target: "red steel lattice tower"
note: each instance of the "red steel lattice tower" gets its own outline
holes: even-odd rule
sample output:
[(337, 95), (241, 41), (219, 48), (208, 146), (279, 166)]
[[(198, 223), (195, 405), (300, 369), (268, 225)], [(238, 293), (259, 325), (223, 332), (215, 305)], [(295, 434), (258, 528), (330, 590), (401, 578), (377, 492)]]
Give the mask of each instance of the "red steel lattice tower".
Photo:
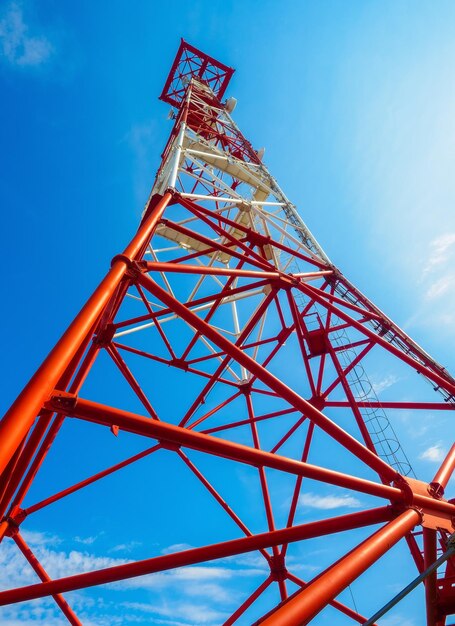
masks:
[[(336, 597), (403, 539), (420, 574), (449, 548), (455, 515), (455, 503), (444, 496), (455, 465), (454, 445), (430, 484), (416, 479), (385, 412), (449, 411), (454, 409), (455, 380), (344, 277), (328, 258), (264, 164), (261, 152), (252, 148), (232, 119), (235, 99), (222, 100), (234, 70), (182, 41), (160, 99), (173, 107), (173, 126), (139, 229), (123, 253), (113, 258), (111, 269), (1, 421), (0, 539), (14, 541), (42, 582), (0, 592), (0, 605), (52, 596), (71, 625), (82, 623), (62, 595), (69, 591), (254, 552), (268, 568), (259, 585), (245, 580), (243, 599), (223, 624), (302, 625), (313, 621), (326, 609), (354, 624), (368, 620)], [(198, 536), (199, 547), (185, 547), (192, 519), (182, 520), (178, 551), (52, 580), (24, 540), (22, 528), (38, 512), (66, 501), (84, 489), (99, 486), (115, 472), (128, 472), (147, 457), (159, 459), (175, 458), (181, 472), (189, 472), (236, 529), (232, 537), (206, 542), (214, 533), (209, 512)], [(138, 441), (152, 439), (152, 446), (60, 490), (47, 483), (45, 498), (28, 504), (27, 493), (47, 462), (48, 455), (69, 423), (109, 435), (105, 445), (117, 445), (132, 432)], [(452, 556), (439, 571), (424, 577), (427, 626), (444, 626), (455, 609), (455, 561)], [(395, 364), (415, 375), (416, 397), (403, 400), (397, 383), (396, 400), (380, 401), (365, 372), (376, 357), (385, 368)], [(326, 486), (343, 499), (348, 491), (369, 504), (355, 513), (299, 521), (299, 512), (308, 502), (308, 494)], [(96, 395), (87, 385), (99, 360), (113, 363), (135, 400), (127, 407), (105, 401), (115, 390)], [(332, 564), (308, 582), (301, 579), (295, 549), (318, 537), (325, 537), (334, 556)], [(237, 467), (248, 467), (258, 501), (250, 504), (258, 521), (250, 529), (232, 486)], [(353, 538), (349, 552), (338, 554), (339, 533)], [(150, 481), (167, 479), (158, 473), (135, 486), (143, 498)], [(159, 527), (159, 501), (155, 513)], [(134, 517), (129, 522), (134, 537)]]

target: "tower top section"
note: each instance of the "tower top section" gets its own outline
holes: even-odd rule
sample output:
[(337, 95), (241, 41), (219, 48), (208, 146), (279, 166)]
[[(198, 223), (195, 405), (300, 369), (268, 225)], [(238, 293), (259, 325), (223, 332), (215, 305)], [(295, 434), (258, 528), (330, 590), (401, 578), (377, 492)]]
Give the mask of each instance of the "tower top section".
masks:
[(175, 107), (179, 108), (184, 96), (188, 82), (193, 78), (197, 78), (201, 82), (207, 84), (218, 99), (221, 100), (225, 92), (231, 78), (235, 70), (225, 65), (181, 39), (181, 42), (169, 74), (159, 99)]

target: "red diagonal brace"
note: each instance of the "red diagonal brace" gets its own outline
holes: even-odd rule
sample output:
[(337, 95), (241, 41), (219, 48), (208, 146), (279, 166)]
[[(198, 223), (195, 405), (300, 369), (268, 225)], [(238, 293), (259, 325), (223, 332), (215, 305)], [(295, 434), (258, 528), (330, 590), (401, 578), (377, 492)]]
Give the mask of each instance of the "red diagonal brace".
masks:
[[(52, 582), (46, 571), (36, 557), (19, 532), (13, 534), (13, 538), (18, 547), (42, 582)], [(82, 626), (82, 624), (64, 598), (58, 593), (52, 594), (55, 601), (69, 622), (73, 626)]]
[(138, 272), (137, 279), (145, 289), (151, 292), (179, 316), (204, 335), (254, 375), (266, 385), (312, 420), (322, 429), (378, 473), (384, 480), (391, 481), (397, 478), (397, 472), (375, 454), (370, 451), (363, 445), (290, 388), (260, 364), (223, 336), (216, 330), (182, 304), (150, 278)]

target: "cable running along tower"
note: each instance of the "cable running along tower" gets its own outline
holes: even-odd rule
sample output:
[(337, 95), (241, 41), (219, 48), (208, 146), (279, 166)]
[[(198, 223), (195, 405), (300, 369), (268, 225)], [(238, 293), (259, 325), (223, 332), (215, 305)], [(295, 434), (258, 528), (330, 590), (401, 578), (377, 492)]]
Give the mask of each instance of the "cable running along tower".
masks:
[[(455, 380), (343, 276), (327, 257), (252, 145), (247, 141), (231, 117), (236, 101), (223, 98), (233, 70), (182, 41), (160, 99), (173, 107), (173, 126), (139, 229), (126, 249), (112, 260), (111, 269), (1, 422), (0, 538), (15, 543), (42, 582), (0, 592), (1, 606), (51, 595), (71, 624), (82, 623), (62, 595), (68, 591), (228, 558), (233, 568), (239, 555), (255, 555), (262, 576), (242, 577), (242, 596), (237, 604), (226, 602), (224, 624), (300, 625), (315, 622), (328, 610), (333, 624), (363, 623), (381, 606), (371, 588), (366, 606), (336, 599), (344, 590), (368, 580), (369, 569), (401, 540), (420, 574), (450, 547), (455, 507), (444, 493), (455, 465), (454, 445), (430, 484), (417, 480), (388, 418), (405, 409), (411, 414), (454, 410)], [(195, 487), (193, 491), (174, 493), (180, 550), (165, 555), (151, 547), (145, 559), (52, 580), (24, 539), (23, 529), (33, 528), (33, 515), (60, 506), (89, 489), (100, 489), (97, 504), (103, 510), (103, 484), (118, 471), (128, 473), (139, 500), (150, 499), (154, 542), (166, 516), (153, 487), (159, 482), (165, 491), (171, 467)], [(60, 468), (67, 487), (41, 486), (42, 500), (33, 500), (28, 491), (40, 478), (65, 429), (70, 429), (73, 447), (88, 445), (92, 436), (103, 447), (103, 463), (112, 448), (125, 450), (124, 458), (87, 476), (82, 466), (77, 476)], [(455, 609), (455, 560), (449, 556), (438, 570), (423, 577), (427, 626), (444, 626)], [(385, 370), (395, 367), (415, 378), (416, 397), (403, 400), (399, 382), (394, 387), (396, 399), (380, 400), (365, 372), (375, 361)], [(318, 565), (318, 556), (311, 556), (312, 540), (322, 537), (330, 557), (326, 568), (311, 579), (302, 580), (302, 565)], [(96, 367), (112, 367), (128, 392), (120, 396), (108, 376), (104, 390)], [(357, 504), (355, 511), (330, 510), (328, 498)], [(134, 539), (135, 515), (131, 510), (125, 518)], [(316, 515), (314, 503), (318, 497), (326, 507)], [(118, 512), (123, 516), (122, 493), (117, 493)], [(194, 497), (194, 519), (189, 512)]]

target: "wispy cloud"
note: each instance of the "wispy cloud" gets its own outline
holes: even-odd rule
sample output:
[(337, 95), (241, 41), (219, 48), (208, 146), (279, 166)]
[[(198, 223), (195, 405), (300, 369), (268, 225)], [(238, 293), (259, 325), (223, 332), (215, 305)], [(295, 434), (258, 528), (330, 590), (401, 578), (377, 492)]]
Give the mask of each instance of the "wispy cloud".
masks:
[(94, 544), (99, 537), (101, 533), (94, 536), (90, 536), (84, 537), (76, 536), (74, 537), (74, 541), (83, 545), (90, 545)]
[(28, 544), (33, 547), (50, 546), (56, 546), (62, 542), (61, 538), (55, 535), (47, 533), (24, 529), (22, 532), (23, 537)]
[(455, 274), (447, 273), (434, 281), (429, 286), (425, 293), (425, 297), (429, 300), (433, 300), (447, 293), (451, 287), (455, 284)]
[(172, 623), (184, 626), (196, 624), (204, 625), (216, 622), (217, 624), (223, 622), (229, 615), (229, 614), (213, 608), (204, 604), (198, 604), (191, 602), (182, 602), (176, 601), (168, 606), (164, 605), (158, 606), (154, 604), (134, 603), (135, 602), (124, 603), (124, 606), (130, 609), (134, 609), (165, 617), (186, 620), (183, 622), (170, 622)]
[(385, 390), (395, 384), (400, 379), (394, 375), (387, 375), (383, 378), (378, 380), (372, 380), (372, 385), (373, 389), (377, 395), (381, 394)]
[(423, 270), (423, 274), (426, 275), (439, 267), (446, 264), (450, 259), (455, 248), (455, 233), (446, 233), (434, 239), (430, 242), (430, 253)]
[(446, 333), (452, 333), (455, 326), (455, 316), (454, 312), (455, 302), (455, 271), (453, 270), (455, 254), (455, 232), (447, 232), (436, 237), (428, 244), (427, 253), (423, 252), (424, 259), (420, 266), (420, 276), (424, 291), (424, 296), (413, 315), (404, 326), (430, 327), (434, 334), (436, 328)]
[(299, 498), (299, 504), (305, 506), (312, 508), (325, 510), (341, 508), (356, 508), (360, 507), (360, 501), (356, 498), (346, 494), (340, 496), (334, 495), (328, 495), (322, 496), (311, 493), (302, 493)]
[(137, 547), (142, 546), (141, 542), (137, 541), (130, 541), (130, 542), (119, 544), (116, 545), (109, 550), (110, 553), (114, 553), (118, 552), (129, 553), (135, 549)]
[[(80, 593), (70, 595), (69, 599), (86, 626), (120, 626), (127, 623), (164, 624), (168, 626), (214, 626), (224, 622), (234, 607), (241, 602), (245, 592), (239, 580), (263, 579), (266, 574), (262, 560), (257, 564), (252, 555), (244, 555), (244, 562), (239, 556), (220, 560), (217, 565), (200, 565), (178, 568), (113, 583), (110, 588), (126, 594), (132, 592), (146, 594), (149, 603), (124, 603), (127, 613), (118, 615), (118, 595), (114, 606), (104, 602), (101, 587), (99, 592), (101, 597), (95, 600)], [(52, 578), (59, 578), (70, 575), (123, 564), (128, 559), (109, 557), (102, 557), (87, 551), (71, 550), (65, 552), (66, 541), (56, 536), (40, 532), (23, 530), (23, 534), (39, 560)], [(0, 608), (0, 622), (8, 626), (31, 626), (35, 623), (44, 623), (49, 626), (59, 626), (58, 612), (48, 598), (17, 606)], [(4, 589), (31, 584), (38, 582), (36, 575), (27, 564), (23, 556), (11, 540), (5, 540), (0, 551), (0, 588)], [(89, 546), (93, 545), (97, 537), (72, 537), (73, 541)], [(166, 554), (191, 547), (186, 544), (175, 544), (163, 550)], [(118, 544), (117, 549), (127, 551), (129, 544)], [(213, 606), (209, 606), (207, 598), (211, 599)]]
[(188, 550), (195, 547), (191, 545), (186, 543), (177, 543), (166, 547), (161, 550), (162, 555), (163, 554), (169, 554), (182, 551)]
[(13, 2), (9, 4), (0, 21), (0, 44), (1, 54), (11, 65), (24, 67), (29, 66), (38, 66), (48, 61), (54, 50), (52, 45), (48, 39), (42, 35), (31, 34), (29, 27), (25, 22), (22, 7), (19, 3)]
[(420, 459), (432, 462), (442, 462), (445, 456), (446, 452), (440, 443), (435, 445), (431, 446), (422, 452), (419, 456)]

